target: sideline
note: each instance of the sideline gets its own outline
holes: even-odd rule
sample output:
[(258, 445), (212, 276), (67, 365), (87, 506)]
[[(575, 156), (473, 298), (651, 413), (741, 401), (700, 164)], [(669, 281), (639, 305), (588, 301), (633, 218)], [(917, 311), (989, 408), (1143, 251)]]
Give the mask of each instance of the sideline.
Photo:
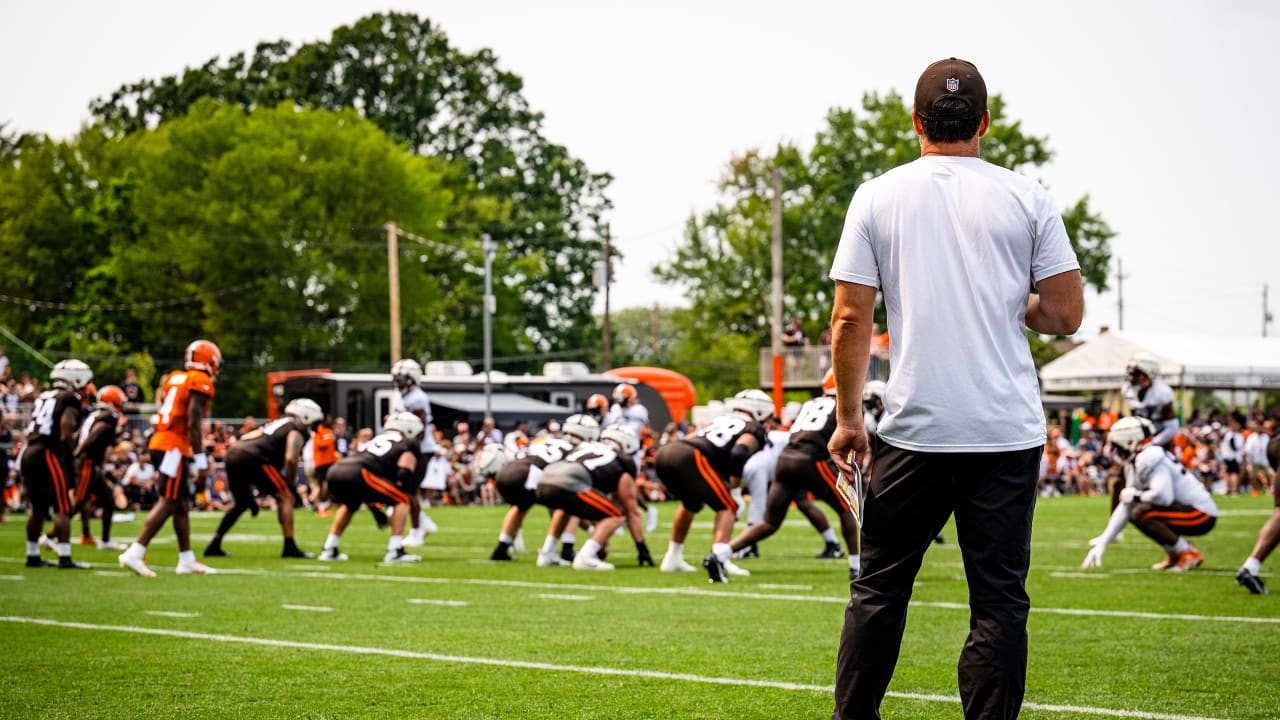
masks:
[[(130, 626), (102, 625), (26, 617), (0, 616), (0, 622), (84, 630), (118, 632), (196, 640), (367, 655), (373, 655), (454, 663), (600, 675), (683, 681), (698, 683), (824, 693), (833, 693), (833, 686), (806, 684), (615, 668), (581, 666), (450, 655), (380, 648), (301, 642)], [(1214, 718), (1093, 707), (1024, 703), (1024, 709), (1152, 720), (1219, 720)], [(954, 696), (891, 692), (886, 697), (933, 702), (957, 703), (960, 699)]]

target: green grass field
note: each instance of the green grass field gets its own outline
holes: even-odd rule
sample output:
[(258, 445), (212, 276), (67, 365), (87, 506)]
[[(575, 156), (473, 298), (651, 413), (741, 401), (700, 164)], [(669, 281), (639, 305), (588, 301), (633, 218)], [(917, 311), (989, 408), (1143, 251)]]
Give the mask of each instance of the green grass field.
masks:
[[(703, 574), (673, 575), (636, 567), (631, 540), (618, 537), (611, 558), (620, 569), (602, 574), (534, 566), (532, 551), (513, 563), (488, 562), (503, 508), (434, 508), (440, 532), (429, 538), (417, 566), (380, 566), (386, 538), (362, 512), (342, 544), (350, 562), (282, 561), (275, 515), (244, 516), (225, 545), (234, 556), (218, 559), (216, 577), (175, 576), (176, 544), (168, 527), (149, 551), (157, 579), (141, 579), (116, 568), (115, 553), (73, 546), (75, 557), (94, 563), (94, 571), (29, 570), (22, 566), (24, 517), (11, 515), (0, 527), (0, 630), (2, 634), (0, 716), (7, 718), (547, 718), (823, 718), (831, 712), (834, 658), (847, 592), (846, 561), (813, 559), (822, 543), (795, 512), (780, 534), (761, 546), (763, 558), (741, 561), (753, 576), (711, 587)], [(1280, 654), (1280, 595), (1251, 596), (1233, 580), (1272, 504), (1271, 497), (1223, 499), (1219, 526), (1198, 544), (1206, 554), (1206, 566), (1188, 575), (1162, 574), (1147, 569), (1161, 551), (1132, 528), (1108, 551), (1102, 570), (1079, 571), (1086, 543), (1106, 522), (1104, 498), (1059, 498), (1039, 502), (1031, 574), (1030, 665), (1024, 718), (1280, 718), (1274, 663)], [(967, 630), (966, 593), (958, 549), (953, 542), (932, 547), (918, 579), (901, 658), (882, 712), (890, 718), (960, 718), (954, 667)], [(318, 551), (329, 525), (308, 513), (299, 516), (298, 540), (305, 549)], [(710, 546), (709, 514), (702, 514), (685, 555), (695, 563)], [(666, 504), (649, 544), (657, 557), (664, 551), (674, 505)], [(220, 517), (193, 516), (194, 546), (200, 551)], [(525, 530), (530, 547), (545, 533), (546, 515), (535, 509)], [(117, 526), (116, 539), (126, 543), (138, 531), (140, 519)], [(1280, 579), (1263, 575), (1279, 591)]]

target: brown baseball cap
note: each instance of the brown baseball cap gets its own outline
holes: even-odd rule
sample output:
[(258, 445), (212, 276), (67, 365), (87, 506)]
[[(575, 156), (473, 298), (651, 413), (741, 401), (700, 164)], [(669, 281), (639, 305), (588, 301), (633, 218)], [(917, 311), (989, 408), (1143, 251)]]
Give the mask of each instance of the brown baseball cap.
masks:
[(918, 80), (915, 95), (914, 109), (921, 117), (929, 117), (935, 102), (944, 97), (953, 97), (966, 101), (972, 110), (973, 115), (980, 115), (987, 110), (987, 92), (984, 79), (972, 63), (953, 57), (935, 62), (927, 67)]

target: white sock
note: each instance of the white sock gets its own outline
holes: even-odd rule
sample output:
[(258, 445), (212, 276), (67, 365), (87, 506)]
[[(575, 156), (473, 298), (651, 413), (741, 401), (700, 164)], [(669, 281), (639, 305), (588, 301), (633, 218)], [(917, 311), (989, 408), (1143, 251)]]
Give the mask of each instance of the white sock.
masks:
[(712, 547), (712, 552), (716, 559), (723, 563), (731, 558), (732, 552), (730, 545), (726, 543), (715, 543)]
[(1188, 550), (1191, 546), (1189, 542), (1183, 537), (1179, 537), (1176, 543), (1173, 548), (1174, 552), (1184, 552)]
[(584, 544), (579, 552), (580, 555), (584, 555), (593, 558), (598, 558), (598, 552), (602, 546), (593, 539), (588, 539)]
[(554, 535), (547, 535), (540, 551), (545, 554), (551, 554), (555, 552), (556, 547), (558, 540)]
[(848, 557), (848, 563), (851, 570), (855, 570), (860, 571), (860, 556), (857, 554), (849, 554)]
[(40, 553), (40, 544), (37, 542), (27, 542), (26, 544), (28, 556), (38, 556)]
[(71, 554), (71, 547), (69, 542), (65, 543), (58, 542), (57, 545), (57, 554), (60, 558), (65, 557), (69, 558)]
[(189, 550), (187, 551), (180, 551), (179, 556), (179, 564), (195, 564), (196, 559), (193, 551)]
[(339, 548), (340, 536), (335, 534), (330, 533), (327, 537), (322, 550), (333, 550)]
[(1258, 558), (1250, 556), (1245, 562), (1242, 567), (1251, 574), (1255, 576), (1260, 574), (1261, 561)]
[(124, 553), (130, 559), (141, 559), (146, 555), (147, 546), (134, 541)]
[(403, 537), (392, 534), (389, 539), (387, 548), (389, 552), (395, 551), (403, 548)]
[(825, 542), (830, 543), (837, 543), (838, 541), (835, 531), (831, 528), (829, 528), (822, 532), (821, 536)]
[(672, 557), (681, 558), (682, 554), (683, 543), (679, 543), (671, 540), (668, 547), (667, 554)]
[(512, 544), (514, 542), (514, 538), (510, 535), (506, 533), (501, 533), (498, 537), (499, 542), (508, 545)]
[(566, 532), (561, 535), (560, 540), (562, 542), (572, 544), (576, 541), (576, 532)]

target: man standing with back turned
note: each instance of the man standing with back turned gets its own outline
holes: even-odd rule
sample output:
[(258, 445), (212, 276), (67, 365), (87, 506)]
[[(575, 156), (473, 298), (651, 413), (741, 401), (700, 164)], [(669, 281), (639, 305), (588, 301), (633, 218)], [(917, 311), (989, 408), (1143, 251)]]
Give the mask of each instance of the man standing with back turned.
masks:
[[(985, 82), (973, 64), (952, 58), (929, 65), (918, 81), (912, 120), (921, 145), (921, 158), (860, 185), (853, 199), (830, 275), (836, 284), (832, 324), (838, 424), (828, 448), (845, 477), (871, 451), (873, 472), (863, 510), (861, 576), (853, 582), (839, 648), (833, 718), (877, 718), (898, 657), (912, 586), (926, 550), (953, 512), (970, 594), (971, 629), (958, 663), (959, 689), (966, 718), (1016, 718), (1025, 690), (1029, 600), (1025, 590), (1039, 461), (1046, 432), (1037, 379), (1024, 328), (1047, 334), (1074, 334), (1082, 318), (1083, 302), (1079, 266), (1060, 216), (1045, 190), (1033, 180), (980, 160), (979, 139), (990, 127)], [(883, 293), (891, 342), (891, 374), (883, 398), (886, 411), (870, 444), (863, 420), (862, 401), (876, 291)]]

